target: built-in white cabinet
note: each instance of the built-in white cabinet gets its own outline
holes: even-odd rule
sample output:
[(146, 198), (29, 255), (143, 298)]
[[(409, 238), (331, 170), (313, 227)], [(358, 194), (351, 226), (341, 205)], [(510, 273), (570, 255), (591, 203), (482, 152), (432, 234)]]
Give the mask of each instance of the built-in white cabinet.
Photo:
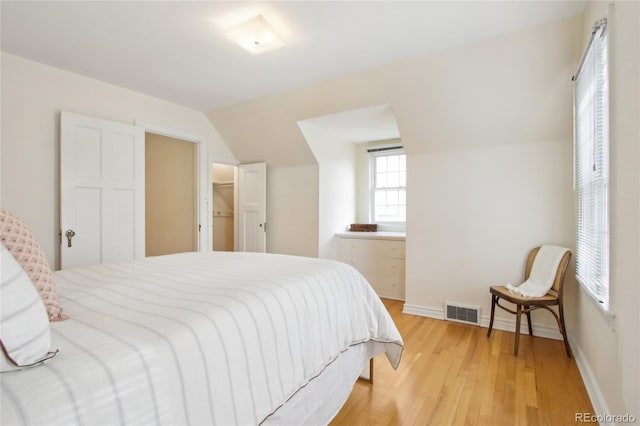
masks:
[(369, 282), (380, 297), (401, 300), (405, 300), (405, 240), (404, 235), (397, 233), (370, 233), (366, 232), (358, 233), (337, 233), (338, 243), (338, 259), (355, 267)]

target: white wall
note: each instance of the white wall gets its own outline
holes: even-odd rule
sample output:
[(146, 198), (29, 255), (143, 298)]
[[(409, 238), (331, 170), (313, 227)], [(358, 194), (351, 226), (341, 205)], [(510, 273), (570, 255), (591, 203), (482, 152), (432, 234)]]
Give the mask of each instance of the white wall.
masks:
[(356, 145), (325, 131), (322, 126), (313, 125), (312, 119), (298, 123), (318, 163), (318, 204), (319, 208), (318, 215), (318, 256), (327, 259), (337, 259), (337, 244), (335, 236), (335, 232), (344, 232), (348, 224), (353, 223), (355, 218), (356, 200), (355, 190), (356, 154)]
[[(390, 104), (396, 119), (408, 156), (432, 152), (497, 145), (505, 145), (560, 141), (571, 144), (571, 87), (567, 78), (573, 71), (575, 59), (576, 28), (579, 20), (569, 19), (512, 34), (502, 36), (460, 48), (452, 49), (321, 83), (289, 92), (246, 102), (208, 113), (220, 133), (242, 161), (254, 160), (253, 156), (269, 156), (268, 163), (308, 165), (315, 163), (312, 153), (299, 154), (306, 142), (296, 123), (302, 120), (375, 105)], [(285, 208), (296, 210), (298, 215), (308, 217), (318, 214), (310, 208), (293, 203)], [(421, 191), (422, 180), (412, 182), (409, 191), (425, 196)], [(251, 117), (251, 126), (246, 125), (247, 117)], [(430, 241), (424, 236), (416, 235), (419, 239)]]
[[(576, 45), (582, 22), (579, 18), (561, 21), (433, 55), (416, 90), (423, 95), (394, 108), (407, 154), (407, 225), (406, 302), (411, 311), (441, 317), (445, 301), (479, 306), (484, 324), (490, 311), (489, 285), (521, 281), (526, 254), (531, 248), (543, 243), (559, 244), (573, 249), (572, 156), (572, 88), (570, 79), (577, 60)], [(547, 312), (534, 312), (535, 333), (558, 336), (555, 320)], [(496, 317), (501, 327), (513, 330), (513, 316), (498, 310)], [(416, 122), (411, 126), (404, 123), (410, 119)]]
[(319, 226), (318, 217), (319, 203), (318, 190), (319, 186), (317, 165), (304, 165), (302, 166), (268, 166), (267, 171), (267, 252), (314, 257), (318, 257), (318, 232)]
[(64, 110), (132, 124), (136, 120), (185, 133), (203, 137), (207, 143), (209, 154), (220, 160), (227, 159), (231, 162), (236, 160), (203, 113), (102, 82), (50, 67), (3, 52), (1, 58), (1, 140), (1, 205), (24, 219), (30, 226), (38, 237), (50, 263), (56, 269), (59, 265), (59, 164), (59, 114)]
[[(440, 316), (445, 301), (481, 306), (481, 314), (485, 323), (490, 312), (488, 285), (521, 282), (526, 256), (532, 247), (547, 243), (573, 248), (574, 231), (572, 177), (572, 150), (570, 141), (552, 142), (541, 141), (537, 143), (488, 146), (408, 156), (408, 187), (407, 274), (406, 301), (414, 311), (424, 308), (425, 314)], [(552, 316), (545, 311), (532, 313), (534, 324), (556, 327)], [(507, 316), (497, 313), (497, 317), (513, 320), (513, 316)], [(419, 192), (414, 190), (416, 181), (421, 183)]]
[(610, 9), (607, 2), (590, 2), (585, 14), (584, 27), (580, 45), (582, 49), (586, 46), (594, 21), (608, 16), (610, 64), (610, 265), (610, 308), (615, 317), (608, 318), (583, 290), (575, 291), (572, 302), (574, 306), (570, 320), (571, 342), (578, 359), (580, 368), (596, 410), (600, 414), (631, 414), (640, 420), (640, 334), (639, 293), (640, 273), (640, 175), (638, 169), (640, 162), (640, 31), (640, 6), (638, 2), (618, 1)]

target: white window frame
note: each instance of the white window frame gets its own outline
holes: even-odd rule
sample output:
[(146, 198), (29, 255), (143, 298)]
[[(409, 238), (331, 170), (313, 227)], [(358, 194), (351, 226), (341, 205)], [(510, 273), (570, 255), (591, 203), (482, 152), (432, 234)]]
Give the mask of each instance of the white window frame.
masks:
[[(406, 154), (403, 147), (399, 145), (392, 145), (394, 146), (372, 148), (368, 150), (369, 162), (369, 219), (371, 223), (375, 223), (387, 227), (399, 227), (403, 230), (406, 225)], [(405, 155), (405, 185), (396, 187), (388, 187), (384, 189), (392, 190), (396, 189), (405, 191), (405, 221), (384, 221), (376, 220), (376, 215), (375, 192), (380, 188), (376, 188), (376, 159), (380, 157), (396, 156), (397, 155)]]
[(609, 193), (609, 79), (607, 23), (604, 18), (596, 23), (590, 41), (574, 79), (574, 133), (575, 187), (577, 192), (578, 208), (576, 239), (576, 279), (589, 295), (593, 297), (604, 311), (609, 312), (609, 248), (610, 232), (608, 191)]

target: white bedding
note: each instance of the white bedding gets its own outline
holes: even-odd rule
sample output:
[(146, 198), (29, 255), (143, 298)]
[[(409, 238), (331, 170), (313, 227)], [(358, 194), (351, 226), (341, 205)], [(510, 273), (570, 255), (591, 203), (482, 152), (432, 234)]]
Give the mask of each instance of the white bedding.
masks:
[(402, 340), (388, 313), (365, 279), (350, 266), (332, 261), (279, 255), (216, 252), (183, 254), (149, 258), (136, 262), (86, 267), (56, 272), (55, 277), (61, 303), (71, 319), (51, 324), (53, 346), (61, 352), (45, 365), (26, 370), (2, 374), (2, 424), (107, 424), (112, 425), (181, 424), (259, 424), (269, 419), (286, 424), (281, 407), (333, 365), (340, 355), (359, 345), (383, 349), (394, 368), (399, 362), (402, 350)]

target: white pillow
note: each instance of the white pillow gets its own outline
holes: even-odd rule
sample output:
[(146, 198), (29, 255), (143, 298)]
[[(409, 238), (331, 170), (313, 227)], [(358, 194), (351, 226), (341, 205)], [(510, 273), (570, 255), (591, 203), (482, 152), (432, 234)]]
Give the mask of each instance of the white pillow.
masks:
[(52, 357), (57, 353), (50, 353), (51, 339), (49, 318), (44, 304), (29, 277), (5, 246), (1, 244), (0, 295), (1, 300), (0, 313), (0, 341), (2, 349), (2, 355), (0, 359), (0, 371), (4, 372), (35, 365)]

